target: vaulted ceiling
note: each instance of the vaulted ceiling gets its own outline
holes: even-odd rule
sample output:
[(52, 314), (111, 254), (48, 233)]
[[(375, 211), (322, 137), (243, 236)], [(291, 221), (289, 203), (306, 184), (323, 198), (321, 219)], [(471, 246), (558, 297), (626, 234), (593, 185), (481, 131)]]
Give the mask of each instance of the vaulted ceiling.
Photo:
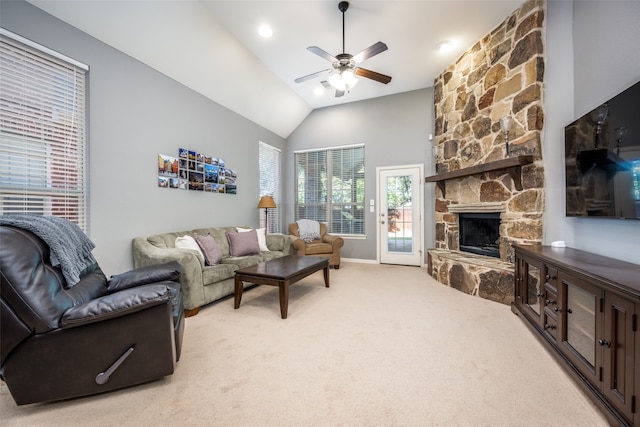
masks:
[[(429, 87), (437, 75), (523, 3), (517, 0), (352, 0), (345, 16), (345, 51), (354, 55), (378, 41), (384, 42), (389, 49), (361, 63), (363, 67), (392, 77), (391, 83), (385, 84), (364, 78), (347, 94), (336, 99), (334, 90), (323, 89), (321, 77), (296, 84), (294, 79), (331, 67), (331, 62), (306, 50), (310, 46), (317, 46), (334, 56), (342, 52), (342, 16), (336, 0), (29, 0), (32, 4), (136, 59), (220, 104), (283, 137), (287, 137), (313, 109)], [(264, 23), (272, 28), (273, 34), (269, 39), (258, 36), (258, 28)], [(437, 51), (436, 46), (445, 39), (453, 43), (448, 52)]]

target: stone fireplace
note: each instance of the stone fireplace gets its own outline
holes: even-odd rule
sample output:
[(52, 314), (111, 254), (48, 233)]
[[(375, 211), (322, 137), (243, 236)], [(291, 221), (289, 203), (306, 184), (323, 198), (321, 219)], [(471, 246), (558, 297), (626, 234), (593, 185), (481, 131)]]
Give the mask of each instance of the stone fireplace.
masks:
[[(529, 0), (446, 69), (434, 82), (435, 131), (434, 151), (437, 174), (425, 180), (436, 183), (436, 247), (429, 251), (429, 270), (431, 275), (442, 283), (467, 293), (507, 304), (513, 301), (514, 243), (541, 243), (544, 202), (544, 192), (541, 138), (543, 122), (544, 32), (544, 0)], [(483, 250), (469, 251), (467, 247), (461, 248), (461, 234), (469, 232), (465, 217), (493, 218), (492, 226), (497, 225), (497, 232), (485, 230), (483, 225), (472, 225), (472, 236), (484, 232), (493, 247), (490, 254)], [(507, 155), (505, 147), (505, 135), (500, 128), (500, 120), (508, 115), (513, 119), (508, 136), (510, 149)]]

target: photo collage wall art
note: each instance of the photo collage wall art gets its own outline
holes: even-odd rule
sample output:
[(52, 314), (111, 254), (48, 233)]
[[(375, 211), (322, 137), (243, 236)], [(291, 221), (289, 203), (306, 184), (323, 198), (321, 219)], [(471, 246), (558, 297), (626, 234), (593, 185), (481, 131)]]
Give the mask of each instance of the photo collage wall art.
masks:
[(158, 186), (164, 188), (170, 188), (229, 194), (237, 194), (237, 177), (235, 171), (226, 167), (224, 159), (208, 156), (187, 149), (179, 148), (178, 158), (162, 154), (158, 154)]

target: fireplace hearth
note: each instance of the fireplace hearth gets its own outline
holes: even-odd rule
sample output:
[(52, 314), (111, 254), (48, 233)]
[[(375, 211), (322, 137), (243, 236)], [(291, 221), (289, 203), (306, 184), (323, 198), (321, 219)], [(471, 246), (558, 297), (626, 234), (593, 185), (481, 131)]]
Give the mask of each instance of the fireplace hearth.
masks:
[(500, 239), (499, 231), (500, 225), (500, 213), (459, 213), (459, 247), (461, 251), (498, 258), (500, 258), (500, 251), (499, 247)]

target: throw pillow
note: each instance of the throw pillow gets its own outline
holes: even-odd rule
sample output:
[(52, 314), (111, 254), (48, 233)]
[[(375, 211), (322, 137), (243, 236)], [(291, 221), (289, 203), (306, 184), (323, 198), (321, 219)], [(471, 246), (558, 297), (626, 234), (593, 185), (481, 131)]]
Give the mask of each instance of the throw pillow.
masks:
[(235, 257), (249, 255), (260, 254), (260, 249), (258, 243), (257, 234), (255, 230), (252, 230), (248, 232), (238, 233), (226, 232), (230, 247), (230, 255)]
[(203, 264), (204, 264), (204, 257), (200, 248), (194, 238), (188, 235), (184, 235), (186, 236), (177, 237), (175, 241), (175, 247), (179, 249), (184, 249), (193, 250), (197, 251), (197, 254)]
[(201, 249), (203, 253), (205, 258), (206, 264), (210, 266), (214, 265), (219, 264), (222, 258), (222, 254), (220, 249), (214, 239), (210, 234), (204, 235), (200, 235), (196, 233), (194, 236), (197, 243)]
[[(267, 246), (266, 239), (266, 232), (265, 228), (260, 228), (256, 230), (259, 247), (261, 252), (268, 252), (269, 250)], [(240, 232), (247, 232), (253, 230), (250, 228), (245, 228), (237, 227), (237, 231)]]

